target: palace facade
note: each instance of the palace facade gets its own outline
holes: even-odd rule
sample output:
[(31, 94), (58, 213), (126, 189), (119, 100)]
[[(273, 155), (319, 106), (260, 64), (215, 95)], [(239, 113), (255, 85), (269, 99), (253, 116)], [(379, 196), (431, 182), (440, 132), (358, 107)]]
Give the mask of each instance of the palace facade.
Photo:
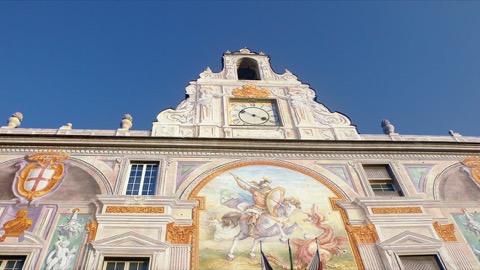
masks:
[(282, 75), (272, 71), (268, 55), (243, 49), (223, 54), (223, 69), (217, 73), (208, 68), (186, 87), (187, 98), (175, 108), (160, 112), (150, 131), (132, 130), (132, 116), (123, 117), (119, 130), (77, 130), (68, 125), (55, 129), (38, 129), (20, 128), (22, 113), (15, 113), (0, 130), (0, 269), (11, 269), (261, 269), (260, 246), (274, 269), (290, 269), (288, 241), (291, 247), (295, 269), (306, 269), (318, 248), (324, 269), (480, 269), (480, 137), (467, 137), (451, 132), (450, 136), (421, 136), (397, 134), (389, 121), (382, 121), (383, 134), (359, 134), (346, 115), (331, 111), (315, 99), (315, 92), (287, 70)]

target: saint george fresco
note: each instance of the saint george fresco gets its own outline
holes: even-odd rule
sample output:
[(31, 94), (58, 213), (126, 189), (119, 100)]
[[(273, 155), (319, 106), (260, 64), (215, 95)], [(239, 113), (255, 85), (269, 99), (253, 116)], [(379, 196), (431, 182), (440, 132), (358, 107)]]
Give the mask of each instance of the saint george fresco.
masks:
[(281, 167), (265, 165), (247, 166), (227, 171), (208, 182), (197, 195), (205, 197), (205, 209), (200, 212), (201, 226), (199, 248), (199, 265), (201, 269), (247, 269), (260, 268), (260, 241), (263, 251), (275, 269), (290, 269), (288, 239), (292, 252), (295, 269), (304, 269), (312, 259), (318, 247), (325, 269), (357, 269), (346, 235), (340, 213), (332, 210), (329, 199), (338, 197), (330, 189), (317, 179), (297, 171)]

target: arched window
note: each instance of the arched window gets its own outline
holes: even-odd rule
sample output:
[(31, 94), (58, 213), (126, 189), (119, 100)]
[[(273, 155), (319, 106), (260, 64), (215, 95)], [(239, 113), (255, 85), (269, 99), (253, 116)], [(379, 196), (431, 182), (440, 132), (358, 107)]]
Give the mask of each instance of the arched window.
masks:
[(254, 59), (248, 58), (241, 58), (237, 63), (237, 76), (238, 80), (260, 80), (259, 72), (257, 63)]

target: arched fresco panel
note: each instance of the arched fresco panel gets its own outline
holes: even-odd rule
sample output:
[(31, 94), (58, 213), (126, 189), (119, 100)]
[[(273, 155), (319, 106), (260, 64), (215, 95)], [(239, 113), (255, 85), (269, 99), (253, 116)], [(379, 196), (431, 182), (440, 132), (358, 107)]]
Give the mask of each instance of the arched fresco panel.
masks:
[[(340, 269), (357, 269), (353, 254), (348, 242), (341, 213), (332, 209), (331, 199), (339, 196), (312, 175), (288, 168), (269, 165), (246, 165), (217, 173), (206, 183), (202, 182), (201, 187), (195, 197), (203, 198), (203, 206), (198, 212), (199, 231), (198, 236), (198, 269), (259, 269), (261, 265), (258, 242), (262, 241), (263, 250), (268, 256), (270, 262), (276, 269), (281, 265), (289, 269), (289, 252), (288, 245), (279, 240), (282, 238), (290, 240), (295, 265), (306, 267), (316, 250), (315, 237), (318, 242), (322, 258), (328, 266)], [(233, 242), (237, 235), (238, 243)]]

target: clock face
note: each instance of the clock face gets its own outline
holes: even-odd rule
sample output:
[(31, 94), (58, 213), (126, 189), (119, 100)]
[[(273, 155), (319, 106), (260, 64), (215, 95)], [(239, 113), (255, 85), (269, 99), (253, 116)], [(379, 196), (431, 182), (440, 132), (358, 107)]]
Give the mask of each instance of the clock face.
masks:
[(277, 126), (281, 124), (275, 100), (230, 100), (230, 125), (254, 125), (273, 126)]

